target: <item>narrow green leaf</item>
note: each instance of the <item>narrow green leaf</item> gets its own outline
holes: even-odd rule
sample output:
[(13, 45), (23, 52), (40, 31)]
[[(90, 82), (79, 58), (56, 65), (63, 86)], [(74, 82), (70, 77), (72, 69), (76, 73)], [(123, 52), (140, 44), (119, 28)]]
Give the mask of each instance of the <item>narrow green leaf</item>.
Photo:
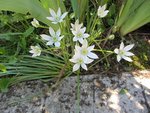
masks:
[(28, 37), (32, 32), (33, 34), (34, 28), (35, 27), (29, 27), (23, 34), (24, 37)]
[(0, 64), (0, 70), (5, 73), (7, 71), (6, 67), (2, 64)]

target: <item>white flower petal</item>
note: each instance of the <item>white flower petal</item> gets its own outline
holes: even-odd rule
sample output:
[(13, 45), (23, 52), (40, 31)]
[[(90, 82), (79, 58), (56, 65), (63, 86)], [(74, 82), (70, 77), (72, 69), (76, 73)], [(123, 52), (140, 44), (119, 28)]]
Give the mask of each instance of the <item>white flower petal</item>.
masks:
[(54, 43), (55, 47), (60, 47), (60, 42), (56, 42)]
[(93, 46), (90, 46), (87, 48), (89, 52), (93, 50), (95, 46), (96, 45), (91, 45)]
[(86, 29), (86, 27), (82, 28), (79, 30), (83, 33), (85, 33)]
[(53, 45), (54, 42), (53, 41), (49, 41), (45, 44), (48, 45)]
[(79, 41), (82, 45), (83, 41), (83, 38), (78, 38)]
[(73, 59), (69, 59), (70, 62), (77, 63), (77, 62), (76, 58), (71, 58)]
[(53, 9), (49, 8), (49, 13), (50, 11), (51, 16), (55, 17), (56, 15), (55, 11)]
[(117, 54), (119, 53), (119, 49), (117, 48), (113, 51)]
[(39, 27), (39, 22), (34, 18), (32, 22), (31, 21), (32, 26), (37, 27), (35, 28)]
[(51, 37), (47, 35), (43, 34), (39, 35), (41, 36), (43, 40), (50, 41), (51, 39)]
[(58, 8), (57, 15), (59, 18), (61, 15), (61, 10), (62, 9)]
[(125, 52), (125, 56), (134, 56), (134, 54), (130, 52)]
[(129, 45), (125, 47), (124, 48), (125, 51), (129, 51), (130, 50), (133, 48), (134, 44), (130, 44), (132, 45)]
[(32, 46), (30, 47), (31, 49), (29, 52), (33, 54), (32, 57), (40, 56), (41, 52), (41, 48), (37, 46)]
[(77, 37), (73, 37), (73, 41), (77, 41), (79, 39)]
[(82, 47), (85, 48), (89, 47), (88, 46), (88, 43), (86, 39), (84, 39)]
[(119, 63), (121, 59), (122, 59), (120, 55), (117, 55), (117, 60)]
[(133, 61), (130, 57), (124, 56), (122, 56), (123, 59), (129, 62), (132, 62)]
[(120, 48), (118, 49), (123, 50), (124, 46), (124, 43), (122, 42), (121, 41)]
[(97, 59), (98, 57), (95, 53), (89, 52), (88, 57), (89, 57), (93, 59)]
[(73, 35), (75, 35), (79, 32), (73, 30), (72, 31)]
[(105, 17), (108, 13), (110, 11), (106, 10), (108, 11), (104, 11), (100, 16), (101, 18)]
[(85, 60), (84, 58), (84, 63), (87, 64), (91, 63), (92, 61), (93, 63), (93, 60), (88, 58), (87, 56)]
[(102, 6), (102, 10), (105, 10), (106, 8), (106, 4)]
[(88, 70), (86, 65), (84, 64), (85, 63), (81, 64), (81, 67), (86, 70)]
[(55, 21), (56, 20), (52, 17), (46, 17), (47, 19), (51, 21)]
[(62, 41), (60, 40), (65, 36), (62, 36), (58, 38), (58, 41)]
[(61, 17), (61, 19), (64, 19), (68, 13), (69, 12), (67, 12), (63, 13), (63, 15)]
[(73, 67), (73, 72), (77, 71), (80, 67), (80, 64), (75, 64)]
[(84, 34), (84, 38), (88, 38), (90, 35), (86, 33)]
[(55, 20), (51, 23), (56, 24), (59, 22), (55, 22)]
[(75, 50), (77, 51), (81, 51), (81, 47), (76, 45), (75, 46)]
[(49, 32), (51, 36), (55, 37), (55, 35), (56, 35), (54, 30), (52, 29), (54, 28), (49, 27)]
[(56, 33), (57, 36), (60, 36), (61, 32), (61, 30), (59, 28)]
[(31, 53), (34, 53), (34, 51), (32, 50), (28, 51)]

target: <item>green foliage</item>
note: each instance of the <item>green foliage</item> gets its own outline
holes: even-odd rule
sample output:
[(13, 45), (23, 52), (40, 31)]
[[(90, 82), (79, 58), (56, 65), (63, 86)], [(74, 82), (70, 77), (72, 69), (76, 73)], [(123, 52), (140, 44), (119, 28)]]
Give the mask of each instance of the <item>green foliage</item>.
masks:
[[(42, 6), (41, 2), (38, 1), (40, 0), (12, 0), (14, 1), (10, 0), (1, 0), (0, 3), (0, 10), (10, 11), (23, 14), (27, 14), (29, 13), (32, 18), (35, 18), (48, 25), (54, 28), (59, 27), (56, 25), (51, 24), (51, 22), (45, 18), (48, 16), (49, 16), (49, 14), (48, 10), (47, 10)], [(54, 2), (49, 2), (52, 3)]]
[(63, 59), (60, 58), (56, 56), (54, 58), (53, 54), (52, 56), (48, 55), (50, 56), (33, 57), (29, 56), (21, 56), (21, 58), (15, 63), (4, 63), (5, 66), (6, 64), (7, 70), (6, 72), (0, 72), (0, 77), (13, 76), (15, 77), (15, 81), (12, 81), (11, 84), (15, 84), (22, 81), (32, 80), (41, 79), (50, 79), (56, 77), (56, 78), (60, 76), (62, 74), (67, 75), (71, 72), (67, 70), (67, 73), (66, 70), (63, 68), (65, 68), (65, 64), (63, 60)]
[(5, 73), (7, 71), (5, 66), (2, 64), (0, 64), (0, 70)]
[(0, 81), (0, 91), (3, 92), (7, 92), (8, 90), (8, 88), (12, 79), (8, 78), (1, 78)]
[(86, 12), (89, 7), (88, 8), (89, 4), (89, 0), (71, 0), (71, 4), (74, 12), (75, 14), (76, 19), (79, 19), (83, 21), (85, 17)]
[[(146, 0), (142, 0), (136, 3), (134, 0), (127, 0), (122, 6), (120, 13), (115, 23), (115, 19), (117, 12), (117, 6), (113, 0), (72, 0), (69, 2), (66, 0), (66, 4), (64, 5), (64, 0), (4, 0), (0, 0), (0, 38), (0, 62), (2, 62), (0, 65), (0, 91), (6, 92), (8, 87), (23, 81), (41, 79), (46, 81), (50, 79), (55, 78), (65, 77), (72, 74), (71, 67), (72, 66), (69, 60), (74, 53), (74, 48), (76, 44), (81, 46), (82, 44), (73, 42), (73, 35), (70, 29), (70, 23), (74, 23), (76, 19), (79, 19), (80, 23), (83, 23), (83, 26), (86, 27), (86, 33), (91, 34), (87, 39), (89, 46), (94, 44), (96, 48), (94, 49), (100, 56), (98, 60), (89, 66), (89, 69), (97, 64), (103, 66), (102, 68), (106, 70), (110, 68), (111, 65), (108, 63), (114, 58), (107, 58), (113, 53), (114, 45), (119, 41), (113, 42), (115, 38), (114, 34), (111, 34), (111, 27), (115, 24), (115, 26), (123, 35), (132, 29), (139, 26), (143, 24), (144, 14), (142, 14), (142, 18), (137, 14), (142, 12), (143, 4), (150, 3)], [(62, 39), (60, 48), (55, 47), (46, 45), (45, 41), (41, 40), (40, 34), (45, 34), (49, 35), (48, 28), (50, 26), (55, 30), (59, 27), (61, 30), (61, 35), (64, 35), (64, 38)], [(68, 12), (68, 17), (65, 18), (65, 22), (60, 23), (56, 25), (52, 24), (46, 17), (50, 15), (49, 12), (49, 8), (53, 8), (56, 12), (60, 6), (62, 12), (66, 12), (66, 8)], [(37, 45), (41, 47), (42, 55), (37, 57), (26, 56), (29, 54), (29, 47), (32, 46), (37, 46)], [(101, 6), (107, 3), (107, 9), (109, 12), (106, 18), (99, 18), (97, 15), (97, 10), (99, 5)], [(40, 25), (38, 28), (34, 28), (31, 24), (31, 18), (35, 18), (40, 21)], [(148, 56), (149, 55), (145, 54), (141, 56), (148, 61)], [(133, 62), (137, 67), (142, 66), (137, 63), (141, 59), (138, 59), (137, 62)], [(125, 92), (124, 88), (120, 93)], [(144, 11), (148, 12), (146, 7)], [(72, 15), (75, 15), (75, 20), (74, 18)], [(71, 12), (73, 8), (73, 13)], [(143, 65), (143, 61), (141, 64)]]
[(149, 14), (150, 8), (150, 0), (126, 0), (122, 5), (122, 9), (121, 7), (120, 13), (117, 20), (113, 30), (115, 31), (113, 32), (118, 31), (120, 31), (121, 35), (125, 35), (132, 31), (133, 31), (146, 24), (150, 22), (150, 12)]

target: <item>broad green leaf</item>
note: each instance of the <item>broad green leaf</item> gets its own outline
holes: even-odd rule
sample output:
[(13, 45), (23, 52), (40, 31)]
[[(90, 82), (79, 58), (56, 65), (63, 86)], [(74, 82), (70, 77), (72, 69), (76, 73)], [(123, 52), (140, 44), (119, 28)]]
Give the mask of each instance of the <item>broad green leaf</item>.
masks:
[(116, 23), (114, 26), (114, 27), (113, 31), (116, 32), (116, 31), (120, 31), (121, 35), (125, 35), (129, 33), (150, 22), (150, 12), (149, 14), (150, 8), (150, 0), (126, 0), (122, 5), (122, 7), (120, 11), (119, 17), (117, 18)]
[(130, 32), (133, 31), (138, 28), (148, 23), (149, 21), (150, 23), (150, 12), (149, 14), (150, 8), (150, 2), (149, 0), (145, 0), (135, 11), (135, 12), (131, 14), (128, 18), (128, 22), (127, 20), (121, 28), (121, 31), (120, 31), (122, 35), (125, 35)]

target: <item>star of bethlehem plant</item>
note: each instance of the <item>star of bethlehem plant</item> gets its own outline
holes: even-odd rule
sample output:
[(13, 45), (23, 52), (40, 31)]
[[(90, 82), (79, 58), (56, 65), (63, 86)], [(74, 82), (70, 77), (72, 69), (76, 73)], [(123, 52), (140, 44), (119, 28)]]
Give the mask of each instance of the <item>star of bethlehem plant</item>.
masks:
[(81, 24), (83, 23), (79, 24), (79, 20), (76, 20), (75, 24), (73, 24), (71, 23), (72, 28), (71, 29), (72, 34), (73, 32), (74, 38), (73, 36), (73, 41), (78, 41), (82, 44), (84, 39), (88, 38), (90, 35), (87, 33), (85, 33), (86, 29), (86, 27), (83, 27), (82, 29), (83, 24)]
[(41, 48), (38, 46), (30, 46), (31, 50), (29, 51), (32, 55), (33, 53), (32, 57), (40, 56), (41, 54)]
[[(61, 49), (62, 53), (66, 54), (66, 52), (68, 52), (67, 55), (68, 55), (67, 57), (68, 59), (66, 60), (67, 64), (69, 60), (71, 62), (74, 64), (73, 67), (72, 71), (74, 72), (83, 68), (84, 70), (88, 70), (87, 65), (93, 62), (94, 60), (99, 59), (98, 55), (97, 55), (92, 51), (96, 51), (97, 49), (94, 49), (95, 45), (91, 45), (91, 47), (88, 43), (91, 37), (90, 34), (86, 33), (86, 27), (83, 26), (83, 23), (80, 23), (78, 18), (73, 25), (73, 23), (71, 23), (71, 28), (70, 26), (66, 26), (71, 29), (70, 30), (68, 33), (61, 32), (61, 30), (65, 31), (60, 24), (61, 23), (64, 21), (66, 16), (67, 16), (68, 12), (66, 12), (62, 14), (60, 9), (59, 7), (57, 12), (50, 8), (49, 7), (50, 17), (45, 17), (49, 20), (54, 24), (59, 24), (57, 25), (61, 27), (56, 30), (55, 31), (52, 27), (48, 27), (49, 29), (49, 34), (51, 35), (43, 34), (40, 35), (41, 39), (45, 41), (47, 46), (48, 45), (51, 48), (57, 48), (59, 47), (64, 49)], [(121, 59), (123, 59), (127, 61), (132, 62), (132, 60), (130, 57), (134, 55), (134, 54), (128, 51), (131, 50), (133, 48), (134, 44), (133, 44), (126, 46), (125, 47), (123, 42), (121, 42), (119, 50), (118, 48), (117, 48), (112, 51), (107, 51), (109, 52), (117, 54), (117, 60), (119, 63)], [(66, 38), (69, 38), (67, 34), (69, 34), (72, 36), (71, 42), (76, 44), (72, 44), (75, 45), (74, 50), (74, 54), (70, 60), (70, 53), (66, 50), (69, 48), (65, 49), (67, 44), (65, 40), (69, 40)], [(103, 18), (106, 17), (109, 11), (110, 10), (106, 10), (106, 4), (104, 5), (99, 7), (97, 11), (97, 15), (99, 18)], [(31, 50), (28, 52), (32, 53), (32, 57), (40, 56), (43, 49), (40, 48), (42, 47), (36, 46), (31, 46)], [(39, 23), (36, 19), (32, 19), (34, 20), (30, 23), (36, 28), (41, 25)], [(64, 45), (62, 46), (61, 47), (61, 42)], [(97, 50), (103, 52), (104, 50)], [(60, 41), (63, 39), (65, 41)], [(90, 41), (90, 44), (92, 44), (94, 41), (91, 43)], [(70, 32), (71, 31), (72, 34), (70, 34)]]
[(75, 51), (74, 49), (75, 54), (72, 58), (71, 60), (70, 58), (70, 61), (76, 64), (73, 66), (73, 72), (76, 71), (81, 67), (86, 70), (88, 70), (86, 64), (88, 64), (94, 61), (94, 59), (96, 59), (99, 57), (95, 54), (96, 53), (90, 52), (94, 50), (94, 45), (92, 46), (88, 46), (88, 43), (86, 39), (85, 38), (81, 47), (77, 45), (75, 47)]
[(37, 29), (40, 25), (39, 22), (37, 22), (39, 21), (34, 18), (32, 22), (31, 21), (32, 26), (36, 27)]
[(54, 28), (49, 27), (49, 31), (50, 35), (51, 36), (44, 34), (39, 35), (43, 38), (42, 39), (47, 41), (46, 45), (53, 45), (54, 43), (55, 47), (60, 47), (60, 43), (61, 39), (65, 36), (62, 36), (64, 35), (60, 36), (61, 34), (61, 30), (59, 28), (56, 32), (52, 29)]
[(102, 6), (99, 6), (98, 11), (97, 13), (98, 17), (103, 18), (106, 16), (107, 16), (107, 15), (109, 11), (110, 10), (106, 10), (106, 4)]
[(49, 20), (52, 21), (53, 24), (61, 23), (68, 13), (69, 12), (66, 12), (62, 14), (61, 13), (61, 9), (59, 7), (57, 13), (55, 13), (55, 11), (53, 9), (49, 8), (49, 11), (51, 16), (49, 17), (45, 17)]
[(121, 59), (123, 59), (129, 62), (130, 62), (134, 61), (129, 57), (135, 55), (131, 52), (128, 51), (131, 50), (134, 46), (134, 44), (129, 44), (131, 45), (124, 46), (124, 44), (125, 43), (121, 42), (119, 50), (117, 47), (114, 51), (117, 55), (117, 60), (119, 63)]

